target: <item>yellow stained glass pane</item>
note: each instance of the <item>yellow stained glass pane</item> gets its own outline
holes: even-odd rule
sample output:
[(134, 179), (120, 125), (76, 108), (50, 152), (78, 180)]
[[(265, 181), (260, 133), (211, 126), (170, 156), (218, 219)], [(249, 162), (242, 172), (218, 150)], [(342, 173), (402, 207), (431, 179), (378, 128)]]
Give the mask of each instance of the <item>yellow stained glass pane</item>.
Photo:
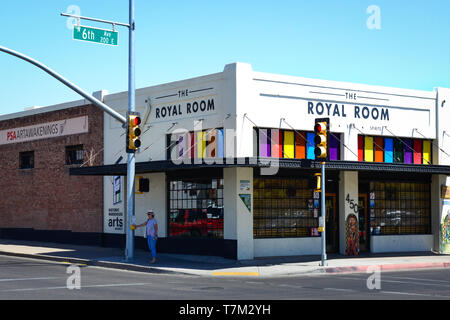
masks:
[(294, 132), (292, 131), (284, 131), (284, 158), (294, 158), (294, 151), (295, 147), (294, 140)]
[(196, 142), (197, 150), (197, 158), (199, 158), (200, 159), (205, 157), (206, 155), (206, 145), (205, 132), (197, 132)]
[(374, 160), (374, 153), (373, 146), (374, 146), (373, 142), (373, 137), (365, 137), (365, 143), (364, 147), (365, 161), (369, 162), (373, 162)]
[(423, 164), (431, 164), (431, 142), (429, 141), (423, 141), (423, 156), (422, 154), (423, 160)]

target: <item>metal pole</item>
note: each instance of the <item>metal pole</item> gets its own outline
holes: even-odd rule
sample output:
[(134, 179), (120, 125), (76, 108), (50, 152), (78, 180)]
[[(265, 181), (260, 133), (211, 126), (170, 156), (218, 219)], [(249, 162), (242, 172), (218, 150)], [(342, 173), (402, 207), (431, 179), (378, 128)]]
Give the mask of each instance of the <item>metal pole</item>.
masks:
[(116, 119), (120, 122), (124, 124), (126, 121), (125, 117), (124, 117), (82, 89), (76, 85), (72, 83), (42, 63), (16, 51), (0, 46), (0, 51), (7, 53), (30, 63), (36, 66), (44, 71), (53, 77), (58, 80), (71, 89), (76, 92), (96, 106)]
[[(131, 225), (135, 223), (135, 157), (135, 153), (128, 153), (127, 166), (127, 219), (126, 244), (125, 259), (128, 261), (134, 259), (134, 230), (131, 229)], [(128, 112), (135, 112), (135, 7), (134, 0), (129, 0), (129, 78), (128, 100), (129, 103)]]
[(61, 16), (70, 17), (82, 20), (87, 20), (92, 21), (109, 24), (113, 25), (117, 25), (126, 27), (130, 27), (130, 25), (124, 23), (112, 21), (107, 20), (81, 16), (64, 13), (61, 13)]
[(322, 162), (321, 165), (321, 187), (322, 191), (321, 204), (321, 216), (323, 220), (323, 229), (324, 227), (322, 234), (322, 254), (321, 265), (324, 266), (326, 265), (326, 258), (327, 260), (326, 251), (326, 216), (325, 199), (326, 195), (325, 184), (325, 162)]

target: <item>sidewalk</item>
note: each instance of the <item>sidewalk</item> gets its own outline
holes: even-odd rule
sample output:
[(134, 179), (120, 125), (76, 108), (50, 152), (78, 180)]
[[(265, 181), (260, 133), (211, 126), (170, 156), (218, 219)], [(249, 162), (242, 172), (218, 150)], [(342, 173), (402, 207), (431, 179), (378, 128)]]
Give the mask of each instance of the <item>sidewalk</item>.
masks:
[(305, 274), (366, 272), (369, 267), (377, 267), (380, 271), (432, 268), (450, 268), (450, 255), (440, 255), (429, 252), (419, 253), (366, 254), (356, 257), (346, 257), (339, 255), (328, 254), (326, 267), (320, 267), (320, 256), (307, 256), (264, 258), (252, 260), (237, 261), (218, 257), (160, 253), (155, 264), (150, 264), (150, 257), (147, 251), (136, 249), (134, 260), (125, 262), (123, 249), (36, 242), (32, 242), (0, 239), (0, 255), (5, 255), (48, 260), (59, 262), (137, 271), (142, 272), (195, 275), (200, 276), (251, 276), (270, 277)]

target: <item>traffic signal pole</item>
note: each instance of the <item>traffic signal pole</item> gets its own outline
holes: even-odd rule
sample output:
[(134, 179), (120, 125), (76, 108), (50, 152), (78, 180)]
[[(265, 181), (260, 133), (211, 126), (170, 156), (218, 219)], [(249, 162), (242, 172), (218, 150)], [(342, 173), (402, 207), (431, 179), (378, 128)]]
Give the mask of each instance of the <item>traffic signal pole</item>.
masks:
[[(79, 20), (87, 20), (110, 24), (115, 28), (116, 25), (124, 26), (129, 28), (129, 64), (128, 81), (128, 114), (132, 114), (135, 113), (135, 0), (129, 0), (129, 24), (122, 23), (87, 17), (84, 17), (68, 14), (61, 13), (62, 16), (77, 18), (79, 25)], [(126, 233), (126, 237), (125, 260), (129, 261), (134, 258), (134, 230), (130, 227), (135, 224), (135, 196), (134, 192), (135, 188), (135, 153), (127, 151), (127, 210)], [(124, 125), (124, 129), (127, 130), (128, 124), (123, 116), (120, 120)]]
[[(113, 30), (116, 25), (124, 26), (129, 28), (129, 75), (128, 80), (129, 84), (128, 89), (129, 93), (128, 112), (135, 112), (135, 0), (129, 0), (129, 24), (91, 18), (61, 13), (62, 16), (72, 17), (78, 20), (89, 20), (113, 25)], [(127, 130), (128, 124), (126, 118), (102, 102), (73, 83), (69, 81), (50, 68), (40, 62), (21, 53), (2, 46), (0, 46), (0, 51), (14, 56), (32, 64), (41, 69), (89, 101), (94, 105), (113, 117), (123, 124), (124, 129)], [(135, 208), (134, 204), (135, 196), (134, 192), (135, 176), (135, 153), (128, 153), (127, 168), (127, 222), (125, 259), (130, 260), (134, 258), (134, 231), (130, 229), (135, 222)]]
[(78, 86), (68, 80), (47, 66), (40, 62), (19, 52), (13, 50), (2, 46), (0, 46), (0, 52), (3, 52), (21, 59), (34, 65), (47, 73), (51, 76), (59, 81), (89, 101), (94, 105), (101, 109), (108, 114), (120, 122), (124, 124), (126, 123), (126, 118), (90, 94)]
[(321, 196), (321, 215), (323, 223), (323, 231), (321, 236), (322, 238), (322, 249), (321, 262), (321, 266), (326, 266), (326, 261), (327, 257), (326, 252), (326, 220), (325, 199), (326, 195), (325, 186), (325, 163), (323, 160), (321, 163), (321, 191), (322, 189)]
[[(134, 237), (135, 233), (130, 226), (136, 224), (135, 219), (135, 165), (136, 161), (135, 157), (135, 153), (127, 153), (127, 213), (126, 236), (126, 241), (125, 260), (128, 261), (134, 259)], [(130, 113), (135, 112), (135, 0), (129, 0), (129, 69), (128, 80), (129, 84), (128, 97), (128, 112)]]
[(315, 148), (314, 151), (315, 155), (315, 159), (321, 161), (321, 216), (319, 222), (319, 228), (321, 232), (321, 244), (322, 249), (321, 260), (321, 266), (326, 266), (326, 261), (327, 257), (326, 252), (326, 209), (325, 205), (326, 195), (325, 185), (326, 181), (325, 172), (325, 165), (327, 160), (329, 160), (329, 148), (328, 135), (330, 128), (330, 122), (329, 118), (322, 118), (318, 119), (315, 119), (315, 124), (314, 128), (315, 136), (314, 140), (315, 144)]

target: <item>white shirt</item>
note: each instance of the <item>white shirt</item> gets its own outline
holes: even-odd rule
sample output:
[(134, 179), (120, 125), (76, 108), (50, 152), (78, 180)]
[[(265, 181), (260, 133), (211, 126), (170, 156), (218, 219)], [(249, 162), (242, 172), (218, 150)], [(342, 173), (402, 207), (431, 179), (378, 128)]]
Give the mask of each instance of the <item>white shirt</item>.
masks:
[(149, 219), (147, 220), (146, 231), (147, 236), (154, 237), (156, 233), (155, 230), (155, 225), (157, 225), (157, 222), (155, 218), (151, 219)]

